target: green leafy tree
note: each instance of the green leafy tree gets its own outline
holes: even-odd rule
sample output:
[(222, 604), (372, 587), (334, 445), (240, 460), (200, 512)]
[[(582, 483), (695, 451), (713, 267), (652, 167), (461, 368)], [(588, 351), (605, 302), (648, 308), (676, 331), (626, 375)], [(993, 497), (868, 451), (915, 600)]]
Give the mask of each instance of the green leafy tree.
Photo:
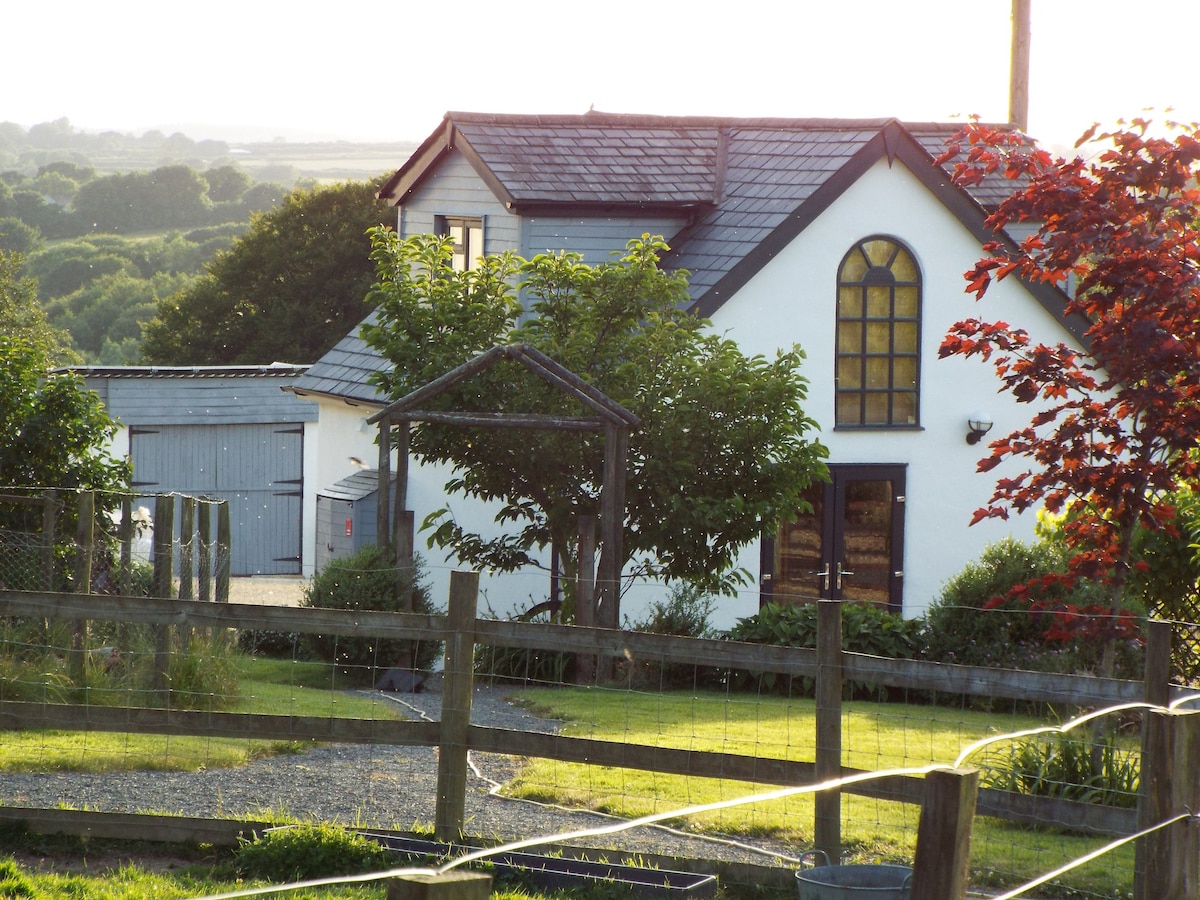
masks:
[(366, 315), (363, 299), (375, 278), (367, 230), (382, 223), (387, 213), (374, 199), (381, 181), (349, 182), (329, 188), (292, 192), (281, 207), (255, 218), (249, 230), (211, 264), (206, 275), (189, 288), (164, 300), (144, 331), (143, 354), (147, 361), (158, 364), (260, 364), (275, 361), (314, 362)]
[[(635, 562), (645, 574), (689, 581), (701, 589), (730, 592), (746, 578), (734, 565), (738, 550), (779, 520), (804, 509), (803, 492), (814, 479), (823, 478), (825, 449), (810, 436), (815, 424), (802, 410), (808, 385), (798, 372), (804, 354), (796, 347), (770, 359), (744, 356), (733, 342), (711, 333), (706, 322), (683, 309), (688, 298), (686, 275), (659, 269), (663, 240), (647, 236), (630, 242), (623, 259), (593, 266), (573, 254), (541, 255), (527, 261), (509, 255), (485, 258), (474, 271), (453, 271), (448, 241), (424, 234), (400, 241), (394, 233), (376, 229), (371, 238), (380, 281), (368, 299), (378, 307), (378, 324), (364, 327), (363, 335), (394, 367), (379, 376), (379, 384), (396, 399), (497, 344), (526, 343), (558, 362), (642, 419), (630, 437), (622, 563)], [(494, 541), (464, 531), (445, 514), (431, 517), (432, 543), (453, 550), (464, 562), (507, 570), (536, 563), (537, 552), (556, 545), (573, 576), (579, 516), (598, 514), (604, 439), (590, 432), (464, 428), (415, 424), (410, 448), (417, 459), (454, 466), (447, 491), (502, 504), (496, 521), (518, 529)], [(517, 365), (499, 365), (442, 394), (435, 402), (446, 409), (579, 416), (579, 403)], [(518, 325), (517, 279), (531, 315)]]
[(81, 186), (74, 197), (75, 218), (79, 222), (81, 232), (92, 231), (122, 233), (192, 226), (206, 222), (210, 203), (207, 197), (208, 184), (196, 171), (185, 165), (171, 165), (144, 172), (117, 174), (96, 179)]
[(149, 278), (138, 278), (123, 271), (92, 280), (72, 293), (48, 302), (45, 307), (49, 322), (72, 336), (73, 343), (88, 362), (98, 362), (106, 345), (113, 344), (122, 348), (120, 361), (137, 361), (143, 324), (152, 319), (160, 301), (182, 289), (193, 280), (193, 276), (158, 273)]
[(24, 272), (24, 259), (21, 255), (0, 250), (0, 335), (25, 342), (32, 350), (50, 363), (71, 363), (77, 361), (77, 357), (70, 349), (70, 337), (49, 325), (46, 314), (38, 302), (36, 281)]
[(105, 447), (117, 429), (97, 393), (85, 390), (80, 376), (60, 370), (51, 371), (46, 353), (28, 339), (0, 333), (0, 484), (26, 488), (40, 487), (67, 490), (95, 490), (111, 497), (115, 492), (128, 489), (130, 466), (127, 460), (111, 457)]
[(208, 169), (201, 174), (208, 186), (207, 194), (212, 203), (225, 203), (239, 200), (252, 183), (250, 178), (243, 170), (231, 165), (226, 165)]
[(37, 228), (28, 225), (16, 217), (0, 217), (0, 249), (12, 253), (19, 253), (26, 254), (38, 248), (42, 241), (41, 235)]
[(0, 485), (110, 491), (128, 488), (129, 462), (112, 458), (105, 449), (116, 428), (97, 393), (84, 390), (82, 379), (73, 373), (51, 370), (64, 359), (61, 347), (36, 303), (36, 286), (20, 272), (20, 259), (0, 252)]
[(12, 215), (20, 219), (28, 225), (37, 228), (45, 238), (52, 240), (69, 236), (75, 233), (77, 227), (75, 218), (61, 207), (47, 201), (41, 194), (22, 185), (13, 191), (10, 210)]

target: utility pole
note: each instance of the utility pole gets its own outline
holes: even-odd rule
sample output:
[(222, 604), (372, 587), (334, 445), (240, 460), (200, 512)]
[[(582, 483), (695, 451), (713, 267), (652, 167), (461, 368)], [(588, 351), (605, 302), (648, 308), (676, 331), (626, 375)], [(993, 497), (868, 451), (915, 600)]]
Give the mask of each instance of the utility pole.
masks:
[(1031, 15), (1030, 9), (1032, 0), (1012, 0), (1012, 28), (1010, 76), (1009, 122), (1023, 132), (1028, 132), (1029, 84)]

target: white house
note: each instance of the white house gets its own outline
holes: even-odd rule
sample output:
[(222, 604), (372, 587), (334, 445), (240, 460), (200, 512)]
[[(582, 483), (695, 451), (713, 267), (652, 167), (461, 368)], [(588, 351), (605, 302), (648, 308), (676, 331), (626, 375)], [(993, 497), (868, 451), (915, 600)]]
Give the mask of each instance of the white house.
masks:
[[(991, 543), (1009, 534), (1032, 536), (1032, 518), (967, 524), (990, 495), (995, 475), (975, 473), (987, 442), (968, 443), (968, 420), (991, 422), (999, 434), (1027, 421), (1030, 413), (999, 393), (991, 369), (974, 361), (938, 359), (938, 348), (952, 322), (977, 314), (962, 275), (981, 256), (987, 207), (1003, 196), (1003, 185), (988, 184), (970, 193), (953, 185), (934, 159), (956, 126), (861, 120), (683, 118), (611, 115), (537, 116), (450, 113), (380, 192), (396, 209), (399, 234), (434, 232), (454, 236), (458, 265), (507, 249), (523, 255), (568, 248), (597, 263), (641, 233), (662, 234), (673, 247), (663, 264), (689, 270), (694, 309), (752, 355), (798, 344), (807, 352), (808, 413), (822, 425), (821, 440), (830, 450), (831, 483), (814, 489), (815, 516), (779, 525), (778, 536), (745, 548), (740, 564), (758, 575), (758, 587), (720, 605), (719, 626), (755, 611), (762, 598), (798, 594), (874, 602), (917, 616), (945, 582)], [(385, 403), (366, 380), (383, 363), (358, 337), (356, 329), (289, 388), (320, 405), (317, 439), (306, 441), (304, 566), (312, 571), (316, 495), (345, 476), (350, 457), (374, 461), (373, 437), (364, 420)], [(1055, 289), (1008, 279), (988, 292), (986, 305), (1041, 340), (1080, 342), (1060, 313), (1065, 298)], [(408, 497), (417, 519), (445, 504), (442, 473), (415, 472)], [(462, 514), (486, 520), (480, 509)]]

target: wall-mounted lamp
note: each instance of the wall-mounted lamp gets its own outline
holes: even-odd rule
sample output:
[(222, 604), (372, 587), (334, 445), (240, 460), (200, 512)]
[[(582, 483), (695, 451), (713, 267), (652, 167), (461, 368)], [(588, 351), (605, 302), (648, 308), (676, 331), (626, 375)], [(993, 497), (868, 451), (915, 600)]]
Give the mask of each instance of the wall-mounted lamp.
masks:
[(992, 427), (993, 423), (991, 419), (986, 413), (977, 412), (968, 417), (968, 432), (966, 436), (966, 442), (971, 445), (977, 444)]

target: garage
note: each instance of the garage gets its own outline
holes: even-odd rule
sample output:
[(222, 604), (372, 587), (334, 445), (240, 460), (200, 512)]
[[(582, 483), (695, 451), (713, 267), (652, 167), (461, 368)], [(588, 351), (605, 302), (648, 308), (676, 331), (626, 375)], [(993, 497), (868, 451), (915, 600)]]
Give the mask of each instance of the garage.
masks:
[(243, 425), (135, 427), (130, 429), (130, 447), (134, 470), (133, 487), (148, 494), (171, 492), (227, 500), (230, 508), (232, 575), (299, 574), (301, 558), (301, 506), (303, 486), (303, 427), (298, 426)]
[(124, 448), (113, 448), (129, 454), (133, 464), (133, 485), (145, 503), (155, 494), (170, 493), (227, 500), (230, 507), (232, 576), (301, 574), (305, 428), (315, 420), (316, 407), (285, 390), (307, 367), (278, 364), (260, 367), (126, 367), (81, 369), (88, 387), (98, 391), (113, 416), (123, 427)]

